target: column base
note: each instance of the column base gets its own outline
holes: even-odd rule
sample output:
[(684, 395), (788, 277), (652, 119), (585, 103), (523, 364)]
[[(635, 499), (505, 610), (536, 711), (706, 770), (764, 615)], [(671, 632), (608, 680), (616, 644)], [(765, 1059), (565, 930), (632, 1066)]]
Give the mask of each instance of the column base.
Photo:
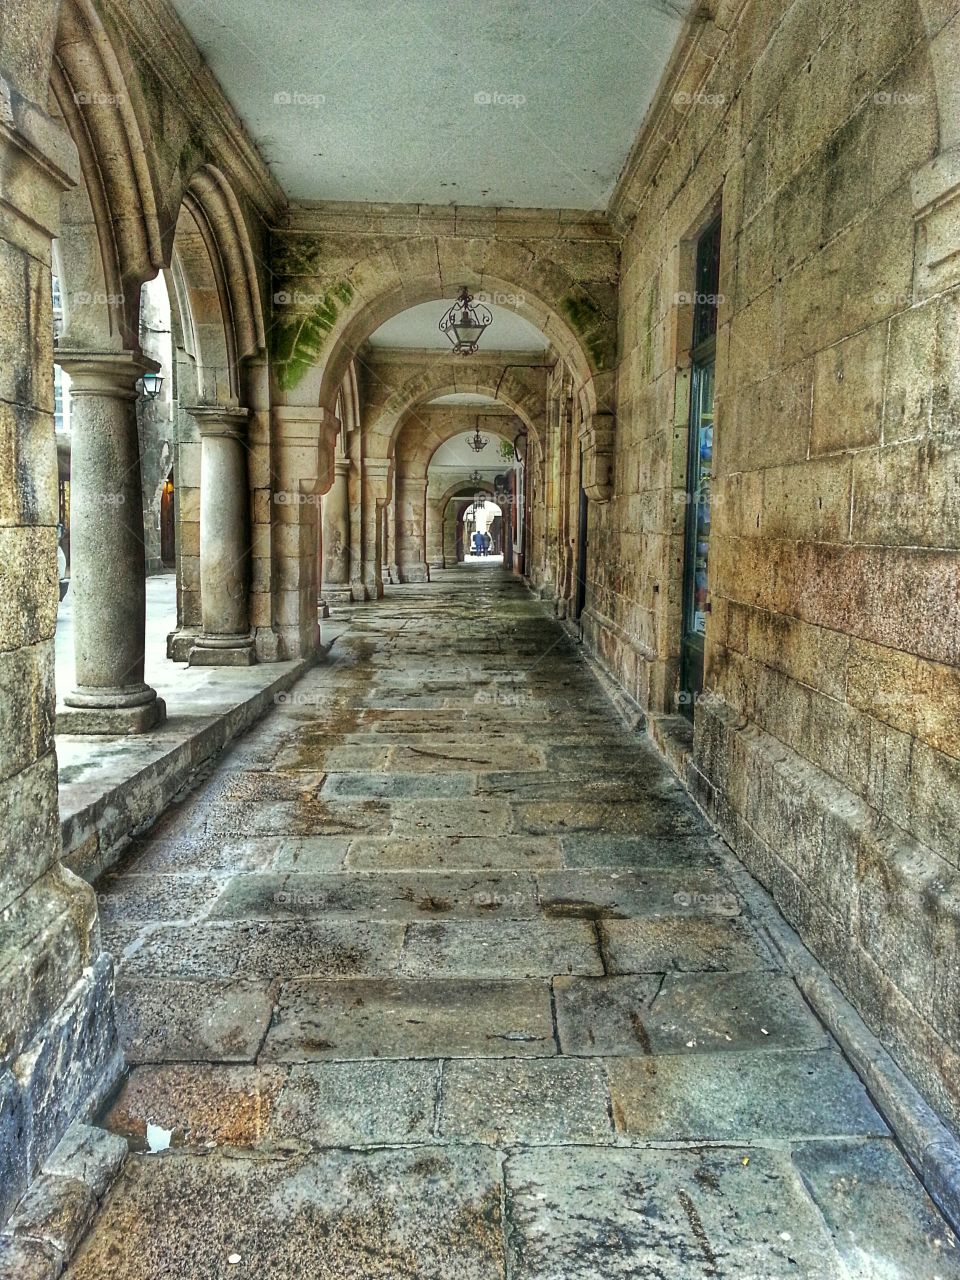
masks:
[(196, 628), (182, 628), (167, 634), (166, 649), (167, 659), (177, 662), (188, 662), (190, 651), (197, 642), (199, 634)]
[(351, 603), (354, 599), (353, 590), (348, 584), (329, 585), (325, 584), (322, 589), (322, 598), (329, 605), (343, 605)]
[(200, 633), (189, 652), (188, 659), (189, 666), (246, 667), (256, 664), (257, 659), (253, 636), (207, 636)]
[(329, 606), (325, 597), (321, 596), (318, 600), (318, 617), (322, 620), (329, 619), (330, 615)]
[(421, 584), (429, 582), (429, 571), (425, 563), (418, 562), (413, 564), (399, 566), (398, 578), (401, 583), (408, 584)]
[(155, 695), (149, 702), (126, 706), (69, 706), (56, 714), (56, 732), (61, 734), (122, 736), (145, 733), (163, 723), (166, 718), (166, 710), (164, 700)]

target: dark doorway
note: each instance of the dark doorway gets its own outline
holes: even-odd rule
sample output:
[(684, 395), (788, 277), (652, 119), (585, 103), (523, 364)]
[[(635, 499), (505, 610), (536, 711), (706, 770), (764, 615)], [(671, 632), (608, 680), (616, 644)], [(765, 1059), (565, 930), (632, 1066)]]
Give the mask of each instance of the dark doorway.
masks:
[(717, 322), (719, 299), (721, 220), (717, 218), (698, 239), (692, 358), (691, 402), (688, 438), (682, 624), (679, 694), (680, 710), (692, 720), (704, 680), (705, 635), (710, 608), (708, 566), (712, 508), (711, 491), (714, 438), (714, 407)]
[(161, 562), (165, 568), (174, 568), (176, 559), (175, 489), (172, 469), (164, 482), (161, 494), (160, 513), (160, 548)]

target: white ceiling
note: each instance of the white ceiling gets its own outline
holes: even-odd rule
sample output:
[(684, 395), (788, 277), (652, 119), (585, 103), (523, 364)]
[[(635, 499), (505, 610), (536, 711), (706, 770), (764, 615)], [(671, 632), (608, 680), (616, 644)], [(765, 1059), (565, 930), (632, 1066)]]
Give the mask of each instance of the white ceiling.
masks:
[[(383, 348), (422, 348), (451, 351), (450, 341), (439, 328), (439, 322), (452, 305), (452, 299), (430, 301), (407, 309), (390, 318), (373, 333), (369, 340), (371, 346)], [(517, 352), (538, 352), (547, 350), (549, 344), (543, 332), (515, 312), (493, 305), (488, 305), (494, 319), (480, 341), (480, 351), (505, 350)]]
[(511, 460), (501, 458), (498, 443), (503, 439), (510, 443), (505, 437), (488, 430), (481, 424), (481, 435), (488, 440), (487, 448), (479, 454), (474, 453), (467, 443), (467, 439), (473, 433), (474, 423), (466, 418), (464, 432), (448, 440), (437, 449), (431, 461), (429, 470), (464, 470), (468, 473), (476, 469), (486, 476), (506, 472), (512, 465)]
[(588, 209), (604, 209), (677, 39), (688, 0), (384, 0), (172, 0), (175, 7), (290, 198)]

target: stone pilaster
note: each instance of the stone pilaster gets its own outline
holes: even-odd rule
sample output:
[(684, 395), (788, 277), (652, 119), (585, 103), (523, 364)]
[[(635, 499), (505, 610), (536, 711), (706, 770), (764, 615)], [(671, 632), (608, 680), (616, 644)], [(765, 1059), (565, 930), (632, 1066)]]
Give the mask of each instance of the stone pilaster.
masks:
[(334, 479), (334, 451), (341, 423), (328, 410), (306, 406), (276, 406), (272, 414), (277, 466), (273, 498), (275, 539), (275, 581), (274, 604), (275, 629), (281, 639), (281, 653), (284, 658), (307, 657), (319, 647), (318, 602), (319, 597), (318, 560), (321, 533), (320, 508), (322, 496), (329, 491)]
[(322, 518), (323, 559), (321, 592), (324, 600), (329, 604), (349, 603), (351, 599), (350, 508), (349, 489), (350, 462), (347, 458), (338, 458), (335, 463), (333, 484), (323, 505)]
[(249, 410), (214, 406), (199, 406), (188, 410), (196, 422), (201, 436), (200, 559), (202, 630), (190, 652), (189, 665), (222, 666), (248, 666), (257, 662), (249, 615), (250, 534), (247, 448)]
[(425, 524), (427, 481), (425, 477), (407, 478), (400, 477), (396, 487), (396, 554), (399, 581), (403, 583), (423, 583), (429, 581), (429, 572), (425, 556)]
[(57, 360), (71, 378), (72, 432), (71, 471), (71, 536), (76, 688), (64, 699), (68, 710), (61, 715), (58, 727), (69, 733), (125, 734), (145, 732), (164, 720), (164, 703), (144, 680), (145, 617), (145, 557), (140, 458), (136, 407), (138, 378), (160, 366), (138, 352), (60, 352)]
[(389, 500), (390, 462), (385, 459), (364, 460), (362, 475), (362, 567), (361, 571), (363, 590), (367, 599), (378, 599), (384, 595), (384, 541), (383, 537), (384, 516)]

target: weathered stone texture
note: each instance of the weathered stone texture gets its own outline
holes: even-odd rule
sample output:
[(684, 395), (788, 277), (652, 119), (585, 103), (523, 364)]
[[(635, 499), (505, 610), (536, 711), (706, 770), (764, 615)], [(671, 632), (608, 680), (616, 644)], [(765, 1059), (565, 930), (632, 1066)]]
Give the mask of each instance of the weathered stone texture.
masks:
[[(800, 2), (733, 5), (730, 20), (689, 35), (692, 60), (661, 97), (691, 88), (663, 131), (644, 132), (612, 209), (624, 231), (620, 289), (617, 470), (613, 501), (596, 509), (591, 530), (586, 636), (603, 663), (649, 714), (672, 713), (680, 635), (679, 597), (685, 508), (671, 499), (684, 486), (691, 314), (681, 295), (693, 288), (693, 244), (711, 212), (723, 203), (710, 582), (713, 606), (707, 633), (707, 703), (700, 707), (688, 780), (724, 833), (891, 1048), (957, 1122), (953, 1057), (959, 1043), (943, 1012), (957, 997), (942, 986), (955, 931), (956, 832), (958, 611), (955, 340), (960, 278), (955, 257), (934, 263), (934, 237), (950, 233), (915, 219), (953, 105), (940, 93), (928, 34), (948, 16), (904, 0), (885, 0), (870, 8)], [(935, 270), (938, 296), (925, 299)]]

